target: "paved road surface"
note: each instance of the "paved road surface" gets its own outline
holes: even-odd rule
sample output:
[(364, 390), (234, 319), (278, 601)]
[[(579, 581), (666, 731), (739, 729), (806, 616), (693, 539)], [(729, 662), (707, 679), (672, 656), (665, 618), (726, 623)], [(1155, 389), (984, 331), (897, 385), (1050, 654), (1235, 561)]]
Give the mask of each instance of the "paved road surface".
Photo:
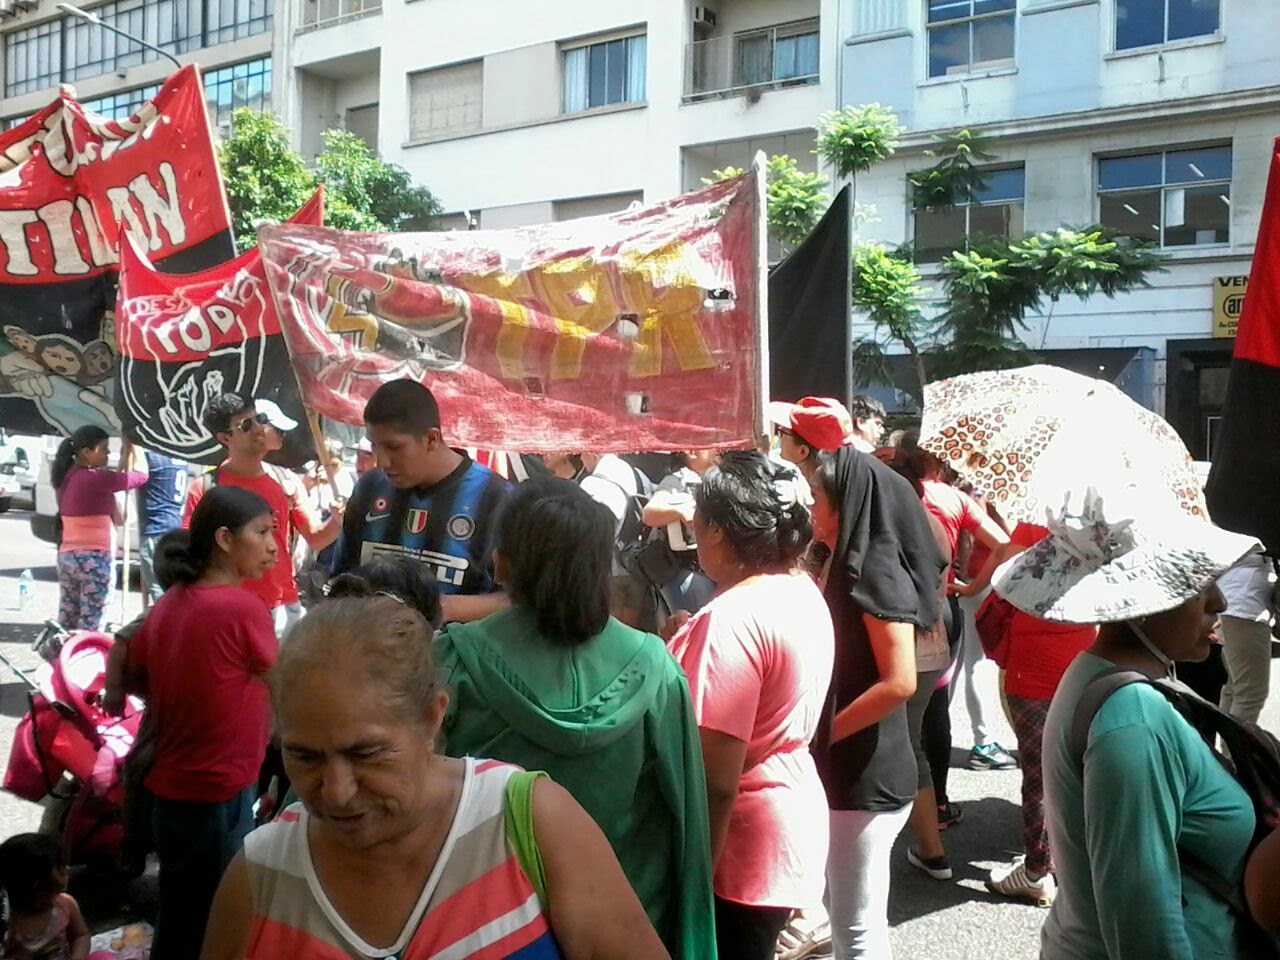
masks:
[[(964, 822), (944, 835), (956, 878), (946, 884), (928, 878), (906, 864), (904, 840), (895, 852), (890, 910), (893, 948), (897, 957), (930, 960), (1009, 960), (1038, 956), (1038, 931), (1045, 911), (1033, 906), (1002, 901), (987, 892), (982, 881), (993, 866), (1009, 859), (1020, 849), (1019, 772), (975, 772), (960, 767), (970, 744), (969, 723), (960, 697), (952, 710), (955, 745), (949, 792), (965, 808)], [(57, 593), (53, 548), (36, 540), (29, 532), (29, 513), (17, 510), (0, 516), (0, 652), (22, 668), (33, 668), (39, 660), (29, 647), (38, 623), (56, 615)], [(123, 888), (86, 878), (74, 887), (99, 928), (146, 910), (155, 897), (153, 876)], [(26, 710), (25, 688), (6, 668), (0, 667), (0, 745), (9, 745), (16, 722)], [(38, 827), (40, 807), (0, 792), (0, 838)], [(18, 575), (29, 567), (37, 578), (34, 601), (27, 610), (18, 610)], [(1280, 698), (1271, 699), (1262, 721), (1270, 729), (1280, 729)], [(999, 740), (1010, 747), (1015, 740), (997, 709)], [(994, 668), (984, 663), (982, 681), (994, 697)], [(139, 610), (136, 592), (127, 613), (130, 618)], [(1273, 690), (1280, 686), (1273, 663)], [(118, 607), (112, 607), (112, 619), (119, 619)]]

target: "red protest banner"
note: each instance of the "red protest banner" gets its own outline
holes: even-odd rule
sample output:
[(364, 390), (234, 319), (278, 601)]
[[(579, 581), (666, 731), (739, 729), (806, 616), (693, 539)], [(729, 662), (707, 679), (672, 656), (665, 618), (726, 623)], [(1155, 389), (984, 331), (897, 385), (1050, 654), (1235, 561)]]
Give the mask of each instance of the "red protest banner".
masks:
[(667, 450), (740, 446), (752, 442), (759, 422), (762, 291), (758, 271), (762, 210), (754, 172), (645, 209), (515, 230), (381, 235), (282, 225), (260, 230), (260, 248), (307, 406), (332, 419), (360, 424), (366, 400), (383, 382), (408, 376), (431, 387), (441, 404), (445, 437), (455, 445), (530, 452)]
[[(127, 238), (122, 242), (116, 328), (121, 362), (115, 405), (125, 434), (148, 448), (195, 462), (219, 463), (226, 452), (202, 424), (208, 401), (224, 392), (236, 392), (247, 399), (272, 400), (290, 417), (304, 424), (306, 418), (267, 284), (260, 254), (256, 248), (224, 264), (193, 274), (162, 273)], [(319, 190), (288, 222), (315, 225), (323, 222), (323, 190)], [(303, 459), (312, 454), (305, 426), (296, 452)]]
[(0, 137), (0, 398), (0, 414), (10, 429), (67, 431), (89, 421), (116, 428), (111, 406), (116, 363), (112, 304), (121, 230), (165, 270), (194, 270), (227, 260), (233, 253), (228, 209), (218, 170), (197, 69), (189, 65), (171, 76), (156, 95), (127, 120), (113, 121), (87, 111), (67, 93)]

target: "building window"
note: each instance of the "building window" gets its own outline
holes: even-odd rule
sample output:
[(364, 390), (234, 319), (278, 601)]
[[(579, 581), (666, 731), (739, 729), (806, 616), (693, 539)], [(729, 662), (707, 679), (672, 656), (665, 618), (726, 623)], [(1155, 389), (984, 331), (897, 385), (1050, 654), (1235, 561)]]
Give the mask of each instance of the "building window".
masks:
[(410, 138), (415, 141), (479, 130), (483, 122), (483, 61), (475, 61), (410, 74)]
[(1012, 66), (1014, 61), (1016, 0), (927, 0), (929, 77), (942, 77)]
[(230, 42), (267, 32), (272, 28), (273, 0), (204, 0), (207, 13), (205, 28), (207, 33), (207, 46)]
[(735, 86), (748, 86), (800, 79), (816, 79), (819, 71), (819, 20), (808, 20), (736, 35)]
[(938, 262), (952, 252), (966, 248), (972, 240), (985, 236), (1017, 238), (1023, 234), (1025, 179), (1024, 166), (990, 169), (984, 173), (986, 182), (982, 190), (969, 199), (947, 209), (914, 211), (914, 247), (916, 262)]
[[(5, 34), (5, 97), (15, 96), (124, 69), (160, 58), (159, 54), (95, 25), (68, 16)], [(271, 31), (273, 0), (114, 0), (93, 8), (92, 12), (113, 27), (146, 39), (169, 53), (178, 54)]]
[(372, 152), (378, 153), (379, 107), (378, 102), (357, 107), (348, 108), (345, 112), (345, 129), (359, 137), (363, 140)]
[(271, 58), (264, 58), (206, 72), (203, 76), (206, 104), (211, 126), (217, 135), (224, 138), (230, 135), (233, 126), (232, 121), (234, 110), (241, 108), (249, 108), (263, 113), (271, 108), (272, 79)]
[(62, 79), (62, 20), (55, 20), (5, 34), (5, 97), (17, 96), (56, 85)]
[(1223, 145), (1104, 158), (1098, 160), (1098, 186), (1101, 223), (1132, 237), (1149, 240), (1166, 247), (1224, 244), (1229, 243), (1231, 202), (1231, 146)]
[(96, 99), (82, 102), (84, 109), (97, 113), (109, 120), (121, 121), (129, 118), (158, 93), (160, 85), (152, 85), (130, 91), (119, 92)]
[(646, 94), (646, 63), (647, 37), (643, 34), (598, 42), (593, 42), (562, 49), (563, 83), (562, 112), (572, 113), (613, 104), (644, 101)]
[(1122, 50), (1155, 45), (1172, 41), (1213, 34), (1219, 30), (1220, 0), (1116, 0), (1116, 50)]

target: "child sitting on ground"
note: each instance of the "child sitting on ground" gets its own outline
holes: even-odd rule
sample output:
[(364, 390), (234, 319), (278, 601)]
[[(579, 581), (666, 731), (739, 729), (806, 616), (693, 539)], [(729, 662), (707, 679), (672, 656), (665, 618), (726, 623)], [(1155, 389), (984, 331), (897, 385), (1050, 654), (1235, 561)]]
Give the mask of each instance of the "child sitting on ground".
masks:
[(0, 844), (0, 881), (6, 901), (3, 960), (83, 960), (88, 956), (91, 938), (89, 929), (74, 898), (65, 892), (69, 873), (56, 839), (45, 835), (30, 833), (17, 835)]

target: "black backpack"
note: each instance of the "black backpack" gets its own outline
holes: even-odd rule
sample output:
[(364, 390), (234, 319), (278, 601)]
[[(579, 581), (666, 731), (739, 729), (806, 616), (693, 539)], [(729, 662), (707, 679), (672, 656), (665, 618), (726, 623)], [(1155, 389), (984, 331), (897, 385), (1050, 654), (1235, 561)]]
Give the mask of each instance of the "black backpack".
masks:
[[(1256, 724), (1235, 718), (1173, 679), (1153, 679), (1138, 671), (1117, 667), (1099, 673), (1085, 687), (1072, 719), (1069, 747), (1074, 762), (1081, 770), (1091, 724), (1102, 704), (1116, 691), (1132, 683), (1145, 683), (1159, 691), (1182, 716), (1202, 735), (1213, 754), (1249, 795), (1258, 821), (1250, 851), (1280, 825), (1280, 740)], [(1241, 937), (1250, 949), (1250, 956), (1280, 958), (1280, 942), (1252, 921), (1241, 886), (1231, 883), (1197, 856), (1179, 846), (1178, 853), (1181, 870), (1224, 901), (1241, 921)], [(1213, 746), (1219, 738), (1223, 743), (1225, 755)]]

